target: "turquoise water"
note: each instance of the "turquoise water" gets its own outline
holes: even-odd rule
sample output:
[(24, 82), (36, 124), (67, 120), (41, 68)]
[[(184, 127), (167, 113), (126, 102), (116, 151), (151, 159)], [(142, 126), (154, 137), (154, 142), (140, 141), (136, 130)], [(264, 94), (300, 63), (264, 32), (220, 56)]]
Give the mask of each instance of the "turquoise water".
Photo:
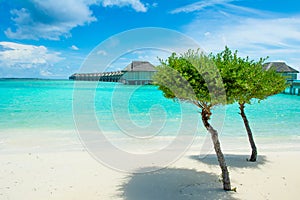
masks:
[[(10, 80), (0, 80), (0, 134), (8, 136), (10, 132), (19, 132), (19, 136), (24, 129), (28, 132), (42, 130), (39, 134), (51, 134), (51, 130), (60, 131), (73, 131), (77, 129), (73, 118), (74, 112), (74, 91), (90, 91), (95, 95), (93, 96), (87, 96), (83, 95), (81, 100), (77, 101), (83, 109), (79, 111), (75, 111), (76, 115), (84, 115), (85, 104), (93, 103), (94, 109), (93, 113), (101, 130), (113, 133), (121, 129), (128, 132), (135, 131), (148, 130), (145, 136), (151, 133), (156, 132), (163, 136), (176, 135), (178, 129), (181, 127), (183, 118), (191, 121), (185, 125), (193, 130), (193, 126), (199, 122), (196, 132), (201, 135), (206, 133), (198, 117), (197, 108), (191, 105), (180, 104), (164, 98), (161, 92), (154, 86), (127, 86), (114, 83), (99, 83), (96, 87), (94, 82), (82, 82), (74, 88), (74, 82), (66, 80), (30, 80), (12, 79)], [(246, 110), (251, 126), (256, 137), (300, 137), (299, 127), (300, 123), (300, 97), (298, 96), (279, 94), (259, 103), (254, 101), (252, 105), (247, 105)], [(238, 108), (236, 104), (227, 106), (225, 111), (223, 106), (214, 110), (215, 120), (218, 120), (218, 114), (225, 117), (218, 129), (225, 136), (243, 136), (245, 132), (241, 118), (238, 113)]]

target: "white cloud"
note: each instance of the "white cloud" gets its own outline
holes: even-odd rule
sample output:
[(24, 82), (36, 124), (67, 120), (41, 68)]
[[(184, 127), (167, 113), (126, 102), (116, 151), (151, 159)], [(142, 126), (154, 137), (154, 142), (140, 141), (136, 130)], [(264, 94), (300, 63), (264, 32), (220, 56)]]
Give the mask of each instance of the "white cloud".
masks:
[(40, 46), (28, 45), (10, 42), (0, 42), (0, 68), (3, 68), (17, 70), (19, 69), (24, 70), (34, 69), (35, 70), (40, 70), (41, 73), (45, 73), (47, 68), (48, 68), (64, 59), (60, 55), (60, 53), (55, 52), (51, 52), (44, 46)]
[[(207, 52), (218, 52), (224, 49), (225, 44), (232, 49), (237, 49), (241, 56), (249, 56), (253, 59), (269, 56), (269, 61), (278, 60), (284, 60), (289, 63), (294, 67), (299, 69), (300, 65), (299, 60), (295, 59), (300, 56), (300, 15), (285, 17), (276, 13), (269, 13), (266, 15), (262, 11), (256, 10), (251, 10), (243, 15), (237, 14), (239, 15), (233, 14), (240, 11), (241, 7), (234, 7), (235, 9), (230, 13), (226, 12), (226, 15), (220, 12), (213, 15), (213, 16), (203, 19), (202, 16), (210, 12), (209, 11), (199, 14), (198, 18), (184, 28), (186, 33), (197, 40)], [(258, 15), (251, 16), (249, 13), (255, 11)]]
[(173, 10), (169, 13), (173, 14), (184, 13), (197, 12), (198, 14), (203, 13), (202, 17), (207, 19), (207, 15), (211, 17), (215, 17), (221, 14), (222, 15), (226, 17), (233, 17), (232, 14), (240, 16), (244, 16), (247, 15), (252, 17), (255, 16), (263, 16), (268, 17), (271, 13), (267, 11), (263, 11), (247, 7), (239, 6), (232, 3), (240, 1), (238, 0), (202, 0)]
[(92, 22), (97, 21), (89, 7), (93, 2), (84, 0), (63, 0), (65, 1), (57, 0), (43, 0), (45, 1), (34, 0), (30, 1), (28, 0), (23, 2), (27, 5), (23, 8), (18, 10), (17, 9), (11, 10), (12, 19), (15, 25), (15, 28), (9, 28), (4, 32), (9, 38), (20, 39), (37, 39), (41, 38), (54, 40), (58, 40), (61, 36), (68, 37), (70, 36), (70, 30), (75, 27), (85, 25)]
[(138, 12), (146, 12), (147, 10), (146, 6), (138, 0), (42, 0), (25, 0), (22, 2), (23, 8), (19, 9), (13, 9), (10, 11), (12, 16), (13, 26), (6, 29), (5, 33), (7, 37), (14, 39), (32, 39), (37, 40), (41, 38), (52, 40), (58, 40), (62, 37), (70, 37), (71, 35), (70, 31), (74, 28), (80, 26), (84, 26), (97, 20), (90, 7), (100, 5), (105, 7), (110, 6), (116, 6), (120, 7), (129, 6)]
[(191, 12), (198, 11), (205, 9), (205, 8), (219, 5), (223, 5), (229, 2), (235, 1), (237, 0), (203, 0), (181, 7), (176, 9), (170, 12), (173, 14), (180, 13), (182, 12), (187, 13)]
[(98, 53), (96, 54), (106, 56), (107, 54), (108, 53), (104, 50), (100, 50), (96, 52)]
[(155, 3), (152, 3), (151, 7), (154, 8), (158, 7), (158, 3), (157, 2), (153, 2)]
[(78, 50), (80, 49), (75, 45), (72, 45), (70, 48), (73, 50), (77, 51)]
[(212, 34), (209, 32), (205, 32), (204, 35), (208, 37), (209, 36)]
[[(202, 20), (197, 20), (195, 21), (187, 27), (187, 33), (194, 36), (204, 44), (210, 44), (210, 49), (214, 49), (225, 45), (229, 45), (237, 47), (262, 46), (269, 47), (271, 50), (273, 47), (282, 48), (290, 48), (289, 51), (293, 51), (297, 48), (300, 41), (300, 16), (297, 17), (285, 18), (263, 19), (245, 18), (239, 20), (240, 22), (231, 23), (233, 21), (222, 22), (215, 26), (211, 26), (209, 31), (204, 31), (204, 29), (199, 28), (203, 22)], [(206, 35), (205, 39), (202, 37), (198, 37), (195, 35)], [(207, 39), (207, 42), (203, 41)]]
[[(294, 46), (290, 41), (300, 41), (300, 17), (291, 18), (286, 18), (264, 19), (247, 19), (243, 20), (243, 23), (235, 26), (229, 27), (224, 27), (224, 31), (229, 32), (228, 28), (231, 28), (231, 33), (225, 36), (233, 43), (238, 44), (246, 43), (270, 45), (281, 47), (290, 47)], [(237, 40), (233, 40), (234, 37)]]
[(103, 0), (102, 3), (103, 6), (105, 7), (116, 6), (120, 7), (127, 6), (131, 6), (135, 11), (140, 12), (145, 12), (147, 11), (147, 7), (142, 3), (141, 4), (140, 0)]

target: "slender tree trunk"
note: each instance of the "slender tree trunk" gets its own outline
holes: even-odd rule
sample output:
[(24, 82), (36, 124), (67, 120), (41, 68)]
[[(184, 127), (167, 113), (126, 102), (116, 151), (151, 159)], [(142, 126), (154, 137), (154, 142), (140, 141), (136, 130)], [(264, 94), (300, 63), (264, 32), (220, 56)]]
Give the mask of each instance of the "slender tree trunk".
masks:
[(249, 122), (247, 118), (244, 110), (245, 106), (245, 104), (243, 103), (239, 103), (239, 106), (241, 113), (240, 113), (244, 122), (245, 127), (247, 132), (249, 141), (252, 149), (252, 153), (250, 159), (248, 159), (248, 161), (255, 162), (257, 158), (257, 150), (254, 140), (252, 132), (250, 127)]
[(204, 125), (211, 135), (211, 136), (216, 154), (218, 159), (219, 165), (222, 171), (222, 175), (223, 187), (224, 190), (231, 190), (231, 186), (229, 174), (228, 170), (223, 153), (222, 152), (218, 136), (218, 132), (212, 127), (208, 121), (210, 117), (211, 114), (209, 110), (208, 112), (203, 109), (202, 110), (202, 120)]

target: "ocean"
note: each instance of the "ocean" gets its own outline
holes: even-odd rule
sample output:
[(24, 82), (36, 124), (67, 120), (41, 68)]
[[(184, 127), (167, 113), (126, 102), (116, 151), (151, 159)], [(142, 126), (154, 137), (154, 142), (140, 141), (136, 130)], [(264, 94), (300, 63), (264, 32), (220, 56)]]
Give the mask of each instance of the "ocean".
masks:
[[(22, 79), (1, 79), (0, 84), (0, 151), (8, 151), (19, 148), (20, 146), (32, 149), (44, 148), (49, 149), (54, 148), (51, 144), (56, 143), (55, 148), (79, 148), (78, 134), (90, 130), (98, 130), (109, 138), (118, 140), (130, 137), (145, 141), (150, 138), (172, 138), (181, 134), (192, 135), (201, 137), (207, 134), (200, 119), (199, 110), (192, 104), (176, 102), (165, 98), (156, 86), (129, 86), (116, 83), (75, 82), (67, 80), (44, 80)], [(279, 142), (283, 140), (291, 142), (299, 141), (300, 135), (300, 96), (295, 96), (283, 94), (278, 94), (260, 102), (254, 100), (251, 105), (246, 105), (246, 112), (255, 138), (265, 140), (277, 138)], [(222, 137), (231, 140), (242, 138), (246, 138), (246, 132), (236, 104), (221, 106), (214, 109), (212, 121)]]

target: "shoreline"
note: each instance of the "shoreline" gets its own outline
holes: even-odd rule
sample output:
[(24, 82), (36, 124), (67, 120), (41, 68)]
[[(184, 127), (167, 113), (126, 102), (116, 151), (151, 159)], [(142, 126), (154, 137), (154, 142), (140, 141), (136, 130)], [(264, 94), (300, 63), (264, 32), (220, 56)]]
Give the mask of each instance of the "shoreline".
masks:
[[(21, 129), (12, 129), (8, 130), (0, 130), (0, 134), (2, 137), (0, 140), (0, 154), (24, 152), (50, 152), (79, 151), (83, 150), (84, 146), (76, 130), (61, 130)], [(147, 151), (157, 151), (157, 149), (163, 149), (175, 140), (178, 136), (154, 136), (153, 138), (135, 139), (123, 134), (124, 138), (120, 133), (115, 134), (114, 132), (108, 132), (104, 135), (108, 141), (118, 148), (130, 151), (134, 154), (137, 149), (143, 149)], [(257, 145), (258, 151), (269, 152), (277, 151), (278, 152), (282, 151), (286, 152), (291, 151), (300, 151), (300, 136), (295, 135), (285, 136), (258, 136), (254, 135), (254, 139)], [(223, 151), (239, 152), (244, 151), (250, 151), (250, 147), (247, 135), (241, 136), (231, 136), (220, 134), (220, 140)], [(208, 143), (204, 144), (206, 140), (210, 140), (210, 135), (208, 134), (197, 133), (193, 138), (192, 136), (184, 136), (179, 140), (185, 140), (186, 137), (190, 140), (190, 144), (186, 146), (184, 151), (196, 150), (200, 151)], [(180, 145), (178, 148), (182, 148)]]

